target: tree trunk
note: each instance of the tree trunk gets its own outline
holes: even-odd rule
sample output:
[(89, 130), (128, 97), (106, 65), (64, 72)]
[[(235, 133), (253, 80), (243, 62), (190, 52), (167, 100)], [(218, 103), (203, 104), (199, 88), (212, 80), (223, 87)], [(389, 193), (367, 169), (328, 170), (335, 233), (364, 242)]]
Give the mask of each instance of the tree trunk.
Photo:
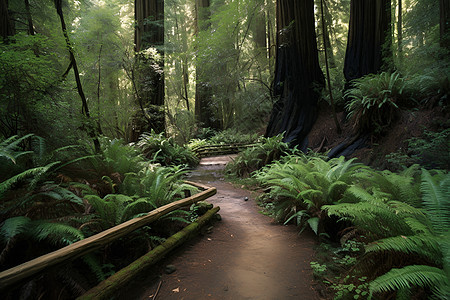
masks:
[(271, 117), (266, 132), (266, 136), (273, 136), (284, 132), (284, 141), (293, 146), (299, 145), (304, 152), (307, 148), (307, 135), (317, 119), (317, 103), (324, 85), (324, 77), (319, 65), (315, 31), (314, 8), (314, 0), (299, 1), (295, 0), (277, 0), (277, 45), (276, 62), (273, 86), (273, 93), (278, 99), (273, 107)]
[[(331, 78), (329, 68), (330, 68), (329, 63), (329, 53), (333, 53), (332, 49), (327, 48), (332, 46), (330, 42), (328, 33), (326, 29), (326, 25), (324, 13), (324, 0), (320, 1), (321, 16), (323, 33), (324, 51), (325, 60), (326, 68), (327, 82), (329, 91), (330, 101), (331, 106), (332, 110), (333, 119), (335, 123), (337, 132), (340, 135), (342, 131), (336, 114), (335, 105), (333, 96), (331, 84)], [(328, 36), (328, 44), (326, 40)], [(333, 65), (334, 63), (334, 58), (333, 60)]]
[(450, 36), (449, 32), (450, 26), (450, 0), (440, 0), (440, 41), (441, 47), (443, 47), (449, 49), (450, 47)]
[(336, 66), (336, 62), (331, 42), (330, 33), (329, 27), (330, 28), (333, 26), (332, 21), (333, 19), (328, 7), (326, 6), (326, 2), (322, 4), (320, 4), (324, 6), (323, 10), (324, 16), (324, 21), (325, 25), (323, 29), (324, 39), (324, 47), (327, 54), (328, 59), (330, 68), (335, 68)]
[(78, 93), (81, 99), (82, 103), (82, 113), (86, 116), (88, 120), (87, 129), (86, 128), (88, 134), (92, 139), (97, 153), (100, 152), (100, 143), (98, 139), (96, 130), (91, 122), (91, 118), (87, 101), (82, 86), (80, 76), (75, 57), (74, 50), (70, 41), (66, 26), (62, 9), (62, 0), (54, 0), (56, 10), (61, 22), (61, 26), (68, 50), (69, 50), (70, 60), (70, 65), (73, 69), (75, 77)]
[(13, 35), (15, 34), (14, 25), (10, 17), (8, 7), (8, 0), (0, 0), (0, 19), (1, 17), (0, 24), (0, 33), (3, 40), (7, 40), (8, 37)]
[(30, 7), (29, 0), (25, 0), (25, 5), (27, 18), (28, 32), (29, 35), (34, 35), (35, 33), (33, 24), (32, 19)]
[[(147, 128), (143, 130), (148, 132), (151, 128), (157, 133), (165, 131), (164, 96), (165, 98), (164, 87), (164, 74), (162, 71), (164, 67), (164, 61), (157, 63), (157, 68), (154, 67), (156, 61), (152, 58), (145, 58), (140, 54), (137, 58), (141, 60), (140, 65), (145, 67), (140, 69), (140, 74), (137, 76), (141, 82), (139, 94), (139, 101), (143, 103), (143, 113), (150, 121)], [(164, 0), (135, 0), (135, 19), (136, 23), (135, 32), (135, 51), (139, 52), (151, 47), (156, 48), (159, 54), (165, 56), (162, 48), (164, 45)]]
[[(207, 79), (206, 69), (197, 61), (196, 68), (196, 81), (195, 104), (195, 112), (196, 120), (199, 126), (207, 128), (220, 129), (220, 123), (215, 116), (212, 109), (213, 104), (212, 101), (212, 89), (210, 84)], [(210, 4), (210, 0), (196, 0), (195, 5), (195, 9), (196, 19), (195, 17), (196, 34), (202, 31), (208, 30), (210, 26), (209, 22), (210, 14), (209, 8)]]
[(348, 83), (350, 81), (371, 73), (376, 73), (383, 69), (388, 69), (387, 60), (390, 59), (391, 38), (390, 29), (391, 13), (389, 0), (351, 0), (349, 29), (346, 54), (344, 65), (344, 75)]
[(403, 19), (402, 8), (402, 0), (398, 0), (398, 13), (397, 26), (397, 30), (398, 50), (398, 55), (399, 59), (401, 59), (403, 50), (403, 32), (402, 28), (403, 24), (402, 17)]

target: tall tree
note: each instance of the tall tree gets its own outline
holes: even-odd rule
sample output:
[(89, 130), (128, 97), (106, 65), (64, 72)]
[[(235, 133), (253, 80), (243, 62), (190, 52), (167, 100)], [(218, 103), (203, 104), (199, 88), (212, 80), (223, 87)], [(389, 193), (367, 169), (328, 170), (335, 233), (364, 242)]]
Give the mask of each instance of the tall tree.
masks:
[[(201, 127), (219, 129), (220, 127), (220, 122), (216, 119), (212, 110), (212, 91), (211, 84), (207, 81), (208, 76), (207, 71), (201, 64), (197, 63), (196, 68), (196, 81), (195, 104), (195, 114), (197, 122)], [(209, 20), (210, 16), (210, 0), (196, 0), (195, 10), (196, 16), (196, 35), (198, 36), (200, 32), (204, 32), (210, 28), (210, 24)]]
[(101, 131), (98, 122), (97, 124), (97, 128), (90, 122), (91, 118), (86, 96), (85, 96), (81, 82), (80, 76), (74, 50), (68, 34), (63, 12), (62, 7), (62, 0), (54, 0), (55, 7), (61, 23), (61, 27), (66, 43), (69, 53), (70, 59), (70, 63), (69, 67), (66, 72), (66, 75), (69, 71), (71, 67), (74, 72), (77, 90), (82, 101), (82, 111), (88, 120), (87, 128), (87, 132), (92, 139), (95, 147), (96, 152), (100, 152), (100, 143), (98, 139), (98, 133)]
[(273, 93), (278, 99), (274, 105), (265, 136), (273, 136), (284, 132), (284, 140), (292, 146), (299, 145), (301, 150), (307, 150), (307, 136), (317, 118), (317, 103), (324, 85), (324, 77), (319, 65), (315, 31), (314, 0), (277, 0), (276, 6), (277, 18), (277, 45), (276, 62), (273, 86)]
[(1, 37), (6, 40), (8, 36), (10, 36), (14, 35), (14, 27), (12, 22), (10, 16), (8, 8), (8, 0), (0, 0), (0, 31)]
[(346, 53), (344, 67), (344, 74), (347, 82), (371, 73), (377, 73), (383, 68), (388, 68), (389, 59), (391, 54), (391, 36), (390, 32), (391, 26), (391, 0), (352, 0), (351, 2), (349, 27)]
[(441, 46), (446, 48), (449, 49), (450, 47), (450, 0), (440, 0), (440, 34)]
[(135, 32), (135, 41), (136, 53), (151, 48), (157, 49), (157, 53), (153, 52), (154, 56), (143, 55), (138, 55), (140, 62), (140, 73), (138, 77), (142, 84), (140, 85), (141, 89), (138, 96), (143, 113), (149, 123), (148, 128), (144, 128), (144, 130), (152, 129), (156, 132), (161, 132), (165, 130), (164, 101), (164, 73), (163, 75), (164, 59), (156, 60), (155, 56), (164, 56), (163, 48), (164, 44), (164, 0), (135, 0), (135, 19), (136, 23)]

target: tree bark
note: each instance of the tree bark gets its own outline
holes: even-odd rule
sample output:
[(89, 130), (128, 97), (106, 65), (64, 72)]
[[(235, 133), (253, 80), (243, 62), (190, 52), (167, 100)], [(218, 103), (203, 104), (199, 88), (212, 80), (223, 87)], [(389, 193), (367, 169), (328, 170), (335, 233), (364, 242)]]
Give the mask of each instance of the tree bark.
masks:
[(9, 36), (11, 36), (15, 34), (14, 25), (10, 17), (8, 7), (8, 0), (0, 0), (0, 19), (1, 17), (0, 24), (0, 33), (3, 40), (7, 40)]
[(277, 47), (275, 71), (273, 85), (273, 95), (279, 98), (274, 105), (266, 133), (268, 137), (284, 133), (284, 141), (293, 146), (298, 145), (300, 150), (307, 151), (307, 136), (317, 118), (317, 103), (324, 85), (324, 77), (318, 62), (318, 54), (316, 40), (314, 14), (314, 0), (277, 0), (277, 33), (276, 37)]
[[(165, 88), (163, 68), (164, 70), (164, 61), (158, 63), (158, 71), (153, 66), (156, 62), (152, 59), (145, 59), (141, 54), (136, 58), (141, 60), (140, 65), (146, 66), (141, 69), (141, 74), (137, 76), (142, 83), (139, 94), (145, 111), (143, 111), (144, 116), (150, 116), (150, 122), (148, 128), (144, 128), (144, 132), (152, 129), (158, 133), (165, 131), (164, 96), (165, 98), (164, 86)], [(136, 23), (135, 32), (135, 49), (137, 53), (150, 47), (156, 48), (159, 54), (164, 56), (164, 52), (162, 48), (164, 45), (164, 0), (135, 0), (135, 19)]]
[[(206, 69), (197, 60), (196, 67), (196, 81), (195, 104), (195, 112), (196, 120), (200, 127), (220, 129), (220, 122), (215, 116), (212, 107), (213, 107), (212, 98), (212, 89), (210, 84), (207, 79)], [(196, 28), (195, 32), (197, 36), (200, 32), (208, 30), (210, 26), (209, 20), (210, 16), (209, 8), (210, 4), (210, 0), (196, 0), (195, 5), (195, 24)]]
[(25, 0), (25, 5), (27, 18), (28, 32), (29, 35), (35, 35), (34, 27), (33, 25), (31, 13), (30, 7), (29, 0)]
[[(333, 53), (332, 49), (328, 52), (329, 48), (327, 47), (330, 46), (331, 48), (331, 44), (329, 40), (329, 36), (327, 30), (326, 31), (326, 26), (324, 14), (324, 0), (321, 0), (320, 4), (323, 34), (324, 50), (326, 69), (327, 80), (329, 92), (331, 108), (332, 108), (332, 116), (336, 126), (337, 133), (339, 134), (342, 132), (336, 113), (334, 100), (332, 91), (330, 74), (329, 70), (329, 66), (328, 53)], [(326, 41), (327, 36), (328, 38), (328, 44)]]
[(389, 68), (387, 60), (391, 57), (391, 44), (390, 23), (391, 19), (390, 0), (351, 0), (349, 28), (347, 46), (344, 67), (344, 75), (348, 83), (350, 81), (371, 73), (376, 73), (383, 69)]
[(398, 51), (398, 57), (401, 59), (402, 54), (403, 50), (403, 32), (402, 28), (403, 26), (403, 22), (402, 17), (403, 19), (402, 8), (402, 0), (398, 0), (398, 10), (397, 27), (397, 31)]

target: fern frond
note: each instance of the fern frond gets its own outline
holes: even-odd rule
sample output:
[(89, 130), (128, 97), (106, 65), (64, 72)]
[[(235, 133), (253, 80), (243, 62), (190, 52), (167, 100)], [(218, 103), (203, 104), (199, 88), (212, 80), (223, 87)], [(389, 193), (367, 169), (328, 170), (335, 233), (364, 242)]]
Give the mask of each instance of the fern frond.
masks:
[[(446, 186), (441, 186), (440, 183), (435, 180), (426, 169), (422, 169), (422, 182), (421, 187), (423, 203), (426, 209), (426, 212), (431, 222), (434, 229), (437, 233), (442, 233), (450, 229), (450, 197), (448, 197), (449, 189), (448, 185)], [(450, 174), (446, 174), (440, 181), (445, 182), (449, 180)]]
[(391, 237), (375, 241), (366, 246), (366, 252), (395, 251), (404, 253), (409, 254), (416, 254), (436, 263), (438, 265), (442, 265), (442, 254), (440, 244), (440, 239), (434, 235), (426, 234), (416, 234), (418, 235), (406, 236), (401, 236)]
[(98, 282), (100, 282), (106, 279), (106, 277), (104, 273), (101, 265), (96, 257), (91, 253), (83, 256), (81, 258), (83, 261), (95, 275), (95, 278), (96, 276)]
[(47, 240), (53, 244), (58, 246), (62, 244), (68, 245), (85, 238), (84, 237), (83, 233), (77, 229), (72, 227), (68, 225), (58, 223), (54, 223), (46, 221), (33, 221), (33, 229), (31, 229), (30, 233), (33, 239), (35, 239), (39, 241), (43, 240)]
[(39, 176), (41, 174), (45, 173), (48, 169), (45, 167), (37, 167), (35, 168), (29, 169), (6, 180), (0, 183), (0, 195), (4, 193), (8, 190), (12, 188), (13, 186), (27, 178)]
[(158, 208), (157, 207), (154, 202), (147, 198), (141, 198), (128, 204), (124, 209), (121, 215), (120, 223), (124, 222), (125, 221), (147, 213), (154, 209)]
[(448, 278), (445, 272), (441, 269), (425, 265), (412, 265), (399, 269), (393, 268), (387, 273), (378, 277), (370, 283), (369, 288), (372, 293), (391, 291), (402, 289), (409, 289), (414, 286), (419, 287), (441, 287), (448, 282)]
[(28, 217), (20, 216), (16, 217), (13, 217), (5, 220), (2, 225), (0, 229), (0, 237), (3, 241), (7, 243), (9, 241), (15, 236), (24, 232), (27, 231), (31, 221)]

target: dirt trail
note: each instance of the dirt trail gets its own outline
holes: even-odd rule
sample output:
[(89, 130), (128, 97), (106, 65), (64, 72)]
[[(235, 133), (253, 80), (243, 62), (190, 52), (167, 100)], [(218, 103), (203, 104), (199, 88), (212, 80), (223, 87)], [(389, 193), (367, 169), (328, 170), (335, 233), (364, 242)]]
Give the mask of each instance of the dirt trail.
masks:
[[(298, 237), (296, 228), (292, 226), (281, 226), (268, 217), (259, 213), (252, 194), (248, 191), (235, 188), (223, 180), (222, 171), (224, 165), (230, 158), (225, 156), (201, 160), (201, 166), (191, 173), (189, 180), (216, 187), (218, 193), (207, 200), (220, 208), (221, 221), (215, 223), (211, 232), (194, 240), (171, 255), (161, 265), (149, 270), (147, 278), (142, 278), (130, 285), (125, 293), (119, 298), (128, 299), (153, 299), (159, 284), (160, 288), (156, 299), (269, 299), (319, 299), (312, 287), (312, 276), (309, 263), (313, 254), (314, 237), (306, 233)], [(173, 264), (177, 270), (171, 274), (164, 274), (164, 265)]]

